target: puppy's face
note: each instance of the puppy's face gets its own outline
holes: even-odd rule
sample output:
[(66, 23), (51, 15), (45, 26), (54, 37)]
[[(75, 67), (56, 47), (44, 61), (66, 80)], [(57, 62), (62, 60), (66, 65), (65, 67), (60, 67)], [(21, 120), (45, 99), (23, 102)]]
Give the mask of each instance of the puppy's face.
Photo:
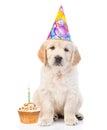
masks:
[(79, 63), (80, 59), (80, 57), (79, 53), (77, 49), (73, 44), (74, 43), (68, 42), (70, 41), (56, 40), (47, 40), (41, 47), (39, 51), (38, 55), (41, 61), (45, 64), (47, 64), (52, 67), (64, 67), (64, 68), (69, 66), (70, 65), (74, 66), (75, 65), (78, 63)]
[(46, 48), (47, 56), (47, 61), (50, 66), (54, 66), (61, 67), (66, 66), (70, 63), (72, 51), (71, 44), (66, 42), (62, 42), (61, 40), (57, 40), (57, 42), (52, 41), (52, 42), (48, 44)]

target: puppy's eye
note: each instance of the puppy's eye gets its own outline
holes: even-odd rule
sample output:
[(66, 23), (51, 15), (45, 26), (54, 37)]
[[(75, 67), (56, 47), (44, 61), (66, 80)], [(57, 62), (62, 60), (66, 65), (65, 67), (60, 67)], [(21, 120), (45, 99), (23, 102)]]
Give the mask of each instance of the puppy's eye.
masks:
[(54, 50), (56, 48), (53, 46), (49, 48), (52, 50)]
[(64, 51), (66, 52), (70, 51), (66, 48), (64, 48)]

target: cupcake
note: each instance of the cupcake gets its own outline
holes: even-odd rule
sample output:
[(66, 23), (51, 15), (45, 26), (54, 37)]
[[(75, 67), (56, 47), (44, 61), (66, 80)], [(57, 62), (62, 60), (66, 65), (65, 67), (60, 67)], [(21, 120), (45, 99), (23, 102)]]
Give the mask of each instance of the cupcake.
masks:
[(18, 112), (20, 119), (21, 123), (29, 124), (33, 123), (37, 123), (38, 121), (40, 110), (40, 108), (36, 107), (36, 105), (34, 103), (30, 102), (29, 103), (25, 103), (22, 107), (19, 108)]

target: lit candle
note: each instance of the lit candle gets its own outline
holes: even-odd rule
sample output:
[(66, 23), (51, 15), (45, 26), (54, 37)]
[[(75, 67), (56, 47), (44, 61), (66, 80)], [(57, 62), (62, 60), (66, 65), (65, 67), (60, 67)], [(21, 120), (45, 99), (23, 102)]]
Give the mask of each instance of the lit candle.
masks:
[(30, 102), (30, 88), (28, 88), (28, 102)]

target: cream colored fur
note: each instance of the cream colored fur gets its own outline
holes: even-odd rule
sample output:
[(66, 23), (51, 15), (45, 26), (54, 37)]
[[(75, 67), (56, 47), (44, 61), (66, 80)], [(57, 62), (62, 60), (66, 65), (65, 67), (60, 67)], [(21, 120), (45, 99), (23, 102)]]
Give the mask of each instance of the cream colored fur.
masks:
[[(67, 125), (74, 125), (78, 123), (78, 118), (77, 120), (76, 115), (81, 116), (79, 112), (80, 106), (81, 108), (82, 100), (81, 95), (78, 86), (78, 74), (76, 65), (78, 64), (81, 58), (76, 46), (71, 42), (67, 41), (57, 40), (46, 40), (41, 47), (38, 53), (38, 55), (40, 59), (44, 64), (41, 71), (41, 77), (40, 84), (39, 88), (35, 91), (34, 96), (34, 103), (36, 103), (41, 108), (40, 117), (40, 125), (51, 125), (53, 121), (53, 118), (55, 114), (60, 114), (64, 115), (64, 120)], [(55, 60), (55, 56), (57, 56), (57, 55), (61, 56), (63, 58), (62, 61), (62, 66), (58, 66), (54, 65)], [(56, 48), (53, 50), (50, 48), (54, 46)], [(69, 49), (67, 50), (69, 51), (64, 51), (65, 48)]]

